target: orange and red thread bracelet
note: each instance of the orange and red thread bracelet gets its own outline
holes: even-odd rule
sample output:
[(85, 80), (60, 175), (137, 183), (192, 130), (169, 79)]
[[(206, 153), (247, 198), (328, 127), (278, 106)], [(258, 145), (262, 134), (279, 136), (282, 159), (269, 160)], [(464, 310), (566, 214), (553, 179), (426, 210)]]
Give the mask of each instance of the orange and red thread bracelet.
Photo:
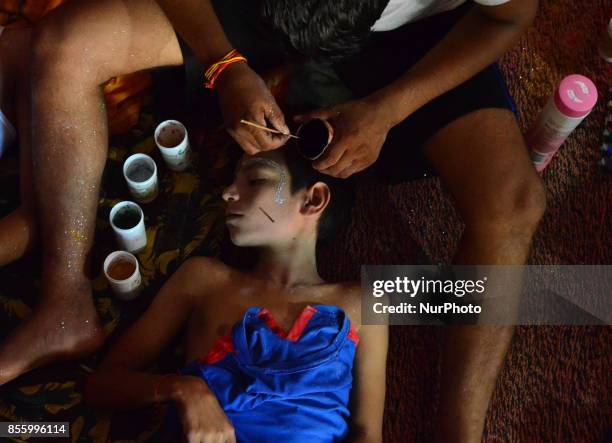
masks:
[(214, 89), (215, 83), (220, 74), (229, 66), (234, 63), (243, 61), (247, 63), (247, 59), (235, 49), (233, 49), (218, 61), (212, 64), (205, 72), (205, 87), (209, 89)]

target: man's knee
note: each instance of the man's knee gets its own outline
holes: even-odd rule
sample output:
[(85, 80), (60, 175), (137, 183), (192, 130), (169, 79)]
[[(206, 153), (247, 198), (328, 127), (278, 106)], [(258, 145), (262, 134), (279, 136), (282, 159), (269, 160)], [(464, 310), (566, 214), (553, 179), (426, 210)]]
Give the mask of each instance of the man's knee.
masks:
[(84, 32), (84, 20), (88, 19), (78, 14), (53, 14), (37, 23), (32, 34), (32, 73), (35, 81), (45, 77), (62, 78), (67, 86), (71, 82), (81, 85), (91, 83), (98, 85), (113, 75), (106, 73), (109, 64), (104, 62), (104, 57), (111, 57), (110, 53), (105, 55), (104, 47), (96, 47), (95, 42), (97, 40), (94, 22), (88, 32)]
[(534, 234), (546, 208), (546, 193), (544, 185), (539, 176), (535, 172), (516, 177), (508, 177), (504, 185), (497, 189), (490, 189), (486, 198), (479, 202), (475, 211), (466, 218), (466, 224), (480, 229), (485, 227), (500, 234), (530, 236)]
[(159, 66), (178, 65), (183, 61), (179, 44), (172, 26), (155, 1), (147, 0), (107, 0), (95, 1), (68, 2), (38, 22), (33, 35), (33, 61), (32, 66), (34, 81), (39, 77), (53, 77), (55, 82), (64, 78), (62, 85), (90, 87), (93, 83), (98, 86), (112, 77)]
[(80, 39), (79, 36), (69, 30), (69, 26), (61, 30), (55, 21), (48, 21), (37, 26), (33, 35), (32, 46), (32, 68), (35, 83), (41, 77), (52, 75), (62, 76), (67, 81), (79, 76), (86, 68), (88, 61), (83, 59), (78, 64), (79, 57), (83, 55), (78, 45)]

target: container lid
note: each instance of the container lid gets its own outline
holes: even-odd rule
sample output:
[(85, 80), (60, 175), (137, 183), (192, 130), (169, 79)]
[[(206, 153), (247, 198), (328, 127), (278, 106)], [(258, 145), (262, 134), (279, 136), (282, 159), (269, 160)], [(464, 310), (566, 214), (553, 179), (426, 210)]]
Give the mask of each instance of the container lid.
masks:
[(596, 104), (598, 96), (595, 84), (585, 76), (575, 74), (566, 77), (562, 80), (555, 95), (555, 103), (560, 111), (565, 115), (571, 117), (578, 118), (586, 116)]

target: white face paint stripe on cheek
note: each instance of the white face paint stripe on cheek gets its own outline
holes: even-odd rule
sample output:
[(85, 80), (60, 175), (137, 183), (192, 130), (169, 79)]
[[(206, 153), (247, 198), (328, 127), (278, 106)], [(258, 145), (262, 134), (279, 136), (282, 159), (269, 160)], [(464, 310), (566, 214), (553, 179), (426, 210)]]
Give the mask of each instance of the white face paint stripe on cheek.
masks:
[(252, 158), (246, 160), (242, 162), (242, 165), (247, 165), (253, 163), (259, 163), (267, 165), (277, 170), (279, 174), (279, 181), (276, 188), (275, 197), (275, 202), (281, 205), (285, 203), (285, 200), (282, 196), (283, 191), (286, 183), (286, 174), (282, 167), (278, 163), (274, 161), (269, 159), (259, 158)]

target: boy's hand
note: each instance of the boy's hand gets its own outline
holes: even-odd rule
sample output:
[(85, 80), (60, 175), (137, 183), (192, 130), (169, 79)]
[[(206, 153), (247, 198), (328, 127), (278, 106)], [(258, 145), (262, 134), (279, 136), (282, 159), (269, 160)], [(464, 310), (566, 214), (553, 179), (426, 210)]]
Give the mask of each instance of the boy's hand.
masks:
[(175, 401), (185, 437), (188, 443), (236, 443), (234, 427), (219, 404), (215, 396), (202, 379), (192, 376), (177, 376), (172, 382), (172, 397)]
[(378, 109), (375, 104), (363, 99), (348, 102), (295, 117), (295, 121), (299, 123), (310, 119), (317, 118), (329, 121), (334, 129), (333, 139), (324, 156), (313, 163), (314, 168), (321, 172), (335, 177), (346, 178), (367, 168), (377, 160), (382, 146), (391, 127), (382, 109)]
[(247, 153), (252, 155), (262, 151), (273, 150), (285, 144), (289, 137), (275, 134), (240, 123), (241, 118), (275, 129), (284, 133), (290, 133), (289, 129), (285, 123), (284, 116), (277, 104), (275, 99), (261, 77), (256, 73), (245, 63), (234, 63), (223, 72), (217, 82), (220, 105), (227, 130), (236, 141)]

